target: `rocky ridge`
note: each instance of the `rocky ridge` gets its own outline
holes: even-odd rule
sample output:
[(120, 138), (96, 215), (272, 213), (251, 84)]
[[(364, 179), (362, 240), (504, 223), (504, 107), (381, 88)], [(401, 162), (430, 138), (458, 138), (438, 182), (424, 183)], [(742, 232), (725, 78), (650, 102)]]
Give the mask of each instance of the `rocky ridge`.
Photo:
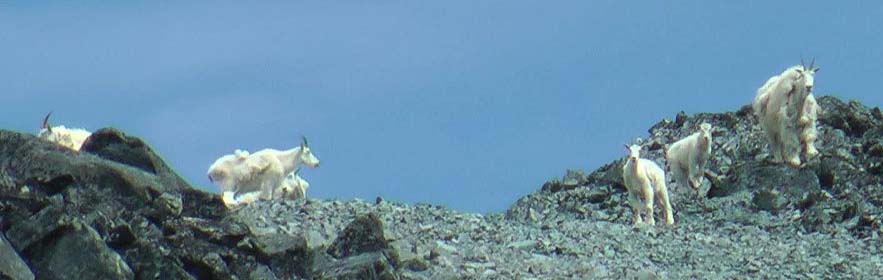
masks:
[(699, 122), (714, 124), (713, 156), (701, 193), (670, 183), (676, 226), (632, 226), (621, 179), (621, 158), (590, 173), (572, 171), (515, 202), (505, 213), (484, 215), (458, 212), (427, 204), (408, 205), (385, 201), (339, 201), (308, 199), (293, 201), (259, 202), (228, 212), (216, 195), (192, 189), (141, 140), (110, 128), (95, 132), (79, 154), (20, 132), (0, 131), (0, 279), (522, 279), (788, 278), (883, 278), (883, 248), (880, 217), (883, 210), (883, 116), (878, 108), (869, 109), (856, 102), (845, 103), (833, 97), (822, 97), (818, 147), (822, 154), (797, 168), (768, 163), (761, 132), (755, 127), (749, 107), (726, 113), (681, 114), (653, 125), (643, 143), (646, 156), (663, 166), (662, 150), (666, 144), (692, 133)]

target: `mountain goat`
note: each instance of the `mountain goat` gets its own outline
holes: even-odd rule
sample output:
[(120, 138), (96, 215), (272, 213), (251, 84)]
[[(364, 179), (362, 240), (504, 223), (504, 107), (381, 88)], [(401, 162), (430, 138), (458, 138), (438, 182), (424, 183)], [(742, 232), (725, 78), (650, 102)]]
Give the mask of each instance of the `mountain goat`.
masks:
[(285, 177), (284, 184), (282, 184), (281, 189), (275, 192), (274, 198), (283, 199), (294, 200), (307, 197), (305, 195), (306, 189), (308, 189), (310, 185), (309, 183), (301, 177), (299, 175), (300, 167), (293, 172), (289, 174)]
[(769, 79), (757, 92), (752, 107), (761, 127), (767, 136), (774, 162), (786, 162), (795, 167), (801, 164), (800, 154), (802, 150), (807, 151), (806, 157), (814, 156), (817, 152), (814, 146), (815, 136), (815, 120), (818, 109), (814, 99), (810, 96), (814, 83), (814, 75), (819, 69), (814, 66), (814, 59), (808, 67), (803, 64), (788, 68), (780, 74)]
[(676, 142), (669, 147), (665, 153), (672, 177), (676, 183), (684, 186), (688, 185), (698, 191), (706, 169), (706, 164), (711, 152), (712, 137), (711, 132), (712, 126), (707, 123), (701, 123), (699, 131)]
[(646, 222), (651, 225), (655, 225), (655, 221), (653, 211), (654, 200), (658, 202), (662, 207), (666, 225), (670, 225), (674, 223), (673, 215), (666, 185), (666, 181), (664, 172), (657, 164), (650, 160), (639, 158), (641, 147), (637, 145), (625, 146), (630, 153), (623, 167), (623, 180), (628, 192), (628, 197), (629, 203), (633, 211), (634, 223), (637, 224), (641, 223), (641, 212), (643, 211), (646, 216)]
[(250, 202), (259, 198), (266, 200), (273, 198), (276, 191), (284, 187), (286, 174), (292, 173), (299, 165), (303, 164), (312, 167), (319, 166), (319, 161), (312, 153), (304, 137), (303, 141), (299, 147), (287, 150), (264, 149), (252, 154), (238, 149), (234, 154), (221, 157), (210, 166), (207, 173), (210, 181), (216, 184), (223, 193), (222, 200), (229, 206)]
[(91, 132), (78, 128), (67, 128), (62, 125), (53, 127), (49, 125), (48, 120), (52, 113), (53, 112), (49, 112), (42, 121), (38, 135), (39, 138), (59, 144), (75, 151), (79, 151), (82, 145), (89, 136), (91, 136)]

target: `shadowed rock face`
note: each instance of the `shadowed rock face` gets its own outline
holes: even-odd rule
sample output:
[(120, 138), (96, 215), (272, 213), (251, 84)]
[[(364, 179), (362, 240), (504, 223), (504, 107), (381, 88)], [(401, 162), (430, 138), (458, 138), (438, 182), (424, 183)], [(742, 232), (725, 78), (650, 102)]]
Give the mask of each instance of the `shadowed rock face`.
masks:
[(261, 201), (228, 211), (216, 195), (193, 189), (141, 140), (114, 129), (102, 129), (92, 134), (79, 153), (27, 135), (0, 129), (0, 279), (423, 279), (702, 278), (832, 278), (883, 279), (883, 244), (880, 240), (883, 211), (883, 116), (878, 109), (868, 109), (860, 104), (824, 97), (817, 99), (823, 111), (819, 119), (819, 155), (798, 168), (769, 163), (765, 139), (746, 106), (736, 112), (689, 115), (682, 112), (651, 127), (641, 155), (664, 166), (664, 146), (693, 133), (702, 121), (714, 125), (709, 171), (698, 195), (689, 187), (668, 183), (677, 225), (669, 227), (632, 227), (621, 178), (623, 159), (616, 159), (592, 172), (568, 171), (565, 177), (547, 182), (538, 190), (521, 198), (504, 214), (457, 213), (438, 206), (421, 204), (410, 206), (377, 198), (371, 202), (304, 199), (292, 201)]
[(126, 165), (137, 168), (157, 176), (161, 182), (163, 187), (169, 190), (181, 191), (189, 188), (189, 185), (169, 167), (165, 163), (153, 150), (140, 139), (128, 136), (118, 130), (111, 128), (103, 128), (91, 134), (81, 148), (81, 152), (92, 154), (104, 159), (117, 162)]

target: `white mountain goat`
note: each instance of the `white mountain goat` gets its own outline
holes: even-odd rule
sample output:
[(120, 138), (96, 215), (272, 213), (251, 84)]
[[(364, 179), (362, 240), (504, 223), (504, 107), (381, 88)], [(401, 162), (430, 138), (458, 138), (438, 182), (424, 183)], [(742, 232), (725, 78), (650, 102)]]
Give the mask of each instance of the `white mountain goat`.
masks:
[(252, 154), (239, 150), (233, 155), (227, 155), (220, 158), (210, 166), (207, 173), (210, 181), (216, 184), (223, 193), (222, 199), (227, 206), (234, 206), (239, 204), (251, 202), (257, 199), (267, 200), (273, 198), (276, 191), (284, 187), (286, 175), (293, 172), (299, 165), (303, 164), (312, 167), (319, 166), (319, 161), (312, 153), (304, 137), (303, 141), (299, 147), (287, 150), (264, 149)]
[[(299, 168), (286, 176), (283, 182), (279, 187), (280, 189), (275, 190), (273, 194), (273, 199), (293, 200), (305, 198), (306, 189), (309, 188), (309, 183), (298, 175)], [(221, 199), (230, 207), (242, 204), (246, 204), (254, 202), (263, 198), (264, 192), (258, 191), (248, 192), (236, 196), (233, 192), (225, 192)]]
[(701, 123), (699, 131), (688, 136), (672, 144), (666, 151), (666, 157), (670, 172), (675, 182), (683, 186), (689, 186), (698, 191), (701, 185), (701, 181), (704, 176), (707, 162), (711, 152), (712, 137), (711, 132), (712, 126), (707, 123)]
[(799, 120), (800, 136), (801, 144), (804, 148), (804, 151), (806, 158), (811, 158), (815, 156), (819, 153), (814, 144), (818, 136), (817, 131), (816, 124), (819, 112), (819, 107), (813, 95), (809, 94), (806, 98), (802, 112)]
[(654, 201), (656, 201), (661, 205), (666, 224), (671, 225), (674, 221), (671, 206), (668, 195), (664, 171), (657, 164), (650, 160), (639, 158), (641, 147), (637, 145), (625, 146), (630, 153), (623, 167), (623, 180), (629, 194), (628, 197), (629, 203), (633, 211), (634, 223), (637, 224), (641, 223), (641, 212), (643, 211), (646, 216), (646, 222), (651, 225), (655, 225), (653, 210)]
[(53, 142), (73, 150), (75, 151), (79, 151), (82, 145), (89, 136), (91, 136), (91, 132), (84, 129), (76, 128), (67, 128), (62, 125), (51, 127), (48, 122), (52, 112), (49, 112), (44, 118), (41, 124), (39, 134), (38, 132), (38, 137), (45, 140)]
[(761, 126), (767, 137), (774, 162), (786, 162), (793, 166), (799, 166), (801, 162), (800, 155), (802, 150), (807, 151), (807, 158), (817, 154), (814, 144), (816, 137), (815, 120), (818, 109), (817, 105), (807, 105), (808, 102), (815, 104), (814, 98), (809, 101), (814, 82), (814, 75), (819, 69), (814, 67), (814, 60), (808, 67), (803, 64), (788, 68), (780, 74), (771, 78), (758, 90), (752, 106)]
[(292, 200), (294, 200), (307, 197), (305, 195), (306, 190), (309, 188), (310, 184), (299, 175), (300, 167), (293, 172), (287, 175), (282, 185), (281, 189), (276, 191), (274, 198)]

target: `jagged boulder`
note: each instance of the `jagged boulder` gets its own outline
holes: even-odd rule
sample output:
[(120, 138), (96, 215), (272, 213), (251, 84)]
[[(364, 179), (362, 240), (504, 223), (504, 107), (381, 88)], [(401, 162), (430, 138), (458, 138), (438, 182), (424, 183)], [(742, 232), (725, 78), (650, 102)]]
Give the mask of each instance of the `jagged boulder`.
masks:
[(153, 174), (159, 178), (160, 185), (170, 191), (179, 191), (190, 189), (190, 186), (179, 176), (147, 145), (139, 138), (129, 136), (119, 130), (112, 128), (102, 128), (92, 133), (82, 145), (80, 152), (93, 154), (101, 158), (120, 163), (129, 166), (137, 168), (149, 173)]
[(131, 269), (118, 253), (107, 246), (101, 236), (89, 226), (79, 222), (75, 222), (67, 226), (59, 228), (41, 242), (24, 251), (34, 268), (36, 277), (40, 279), (134, 279), (134, 275)]
[(398, 257), (391, 248), (387, 239), (384, 235), (383, 224), (373, 212), (368, 214), (357, 216), (337, 237), (327, 250), (327, 254), (334, 258), (333, 260), (327, 259), (316, 267), (316, 278), (327, 278), (331, 275), (336, 275), (334, 279), (400, 279), (395, 269), (398, 265)]
[(6, 278), (14, 280), (33, 280), (35, 277), (33, 273), (9, 242), (5, 238), (4, 234), (0, 233), (0, 278)]

